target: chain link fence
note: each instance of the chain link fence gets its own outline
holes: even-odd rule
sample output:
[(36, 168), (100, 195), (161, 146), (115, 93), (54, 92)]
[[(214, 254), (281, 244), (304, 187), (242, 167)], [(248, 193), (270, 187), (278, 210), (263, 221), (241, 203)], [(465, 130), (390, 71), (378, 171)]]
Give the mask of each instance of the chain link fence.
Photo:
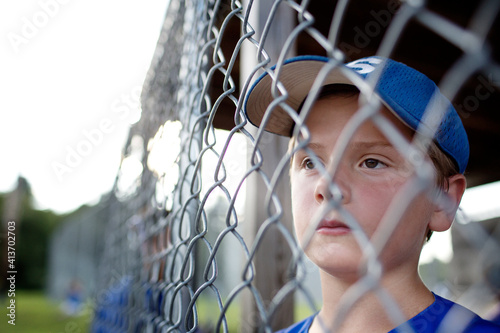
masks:
[[(367, 1), (362, 3), (345, 1), (250, 1), (172, 0), (169, 5), (160, 39), (143, 90), (141, 120), (131, 129), (108, 208), (109, 218), (104, 235), (105, 245), (101, 260), (95, 303), (95, 315), (92, 332), (269, 332), (286, 327), (298, 320), (319, 310), (321, 302), (317, 272), (304, 255), (292, 232), (288, 172), (290, 156), (287, 151), (288, 141), (256, 129), (246, 121), (242, 108), (246, 94), (253, 81), (265, 71), (272, 75), (271, 66), (297, 54), (322, 54), (343, 63), (369, 53), (389, 57), (399, 55), (426, 71), (425, 59), (438, 58), (441, 92), (453, 100), (468, 81), (478, 75), (500, 77), (500, 69), (489, 41), (496, 28), (500, 1), (482, 1), (466, 14), (466, 22), (458, 22), (444, 12), (420, 1)], [(477, 251), (490, 260), (498, 250), (498, 241), (492, 236), (497, 228), (489, 231), (474, 223), (482, 232), (474, 232)], [(447, 57), (426, 45), (414, 46), (406, 54), (398, 48), (413, 38), (421, 42), (431, 35), (448, 50)], [(379, 281), (375, 276), (368, 276), (354, 287), (344, 305), (346, 312), (354, 301)], [(425, 273), (429, 280), (446, 288), (446, 272), (427, 266)], [(360, 246), (376, 253), (390, 233), (390, 224), (375, 244), (361, 236)], [(382, 294), (381, 301), (394, 319), (401, 315), (397, 304)], [(483, 282), (479, 282), (482, 294), (489, 296), (485, 302), (493, 302), (492, 289)], [(464, 103), (461, 116), (474, 117), (473, 105)], [(408, 205), (412, 198), (410, 193), (398, 198), (401, 205)], [(286, 92), (279, 90), (276, 103), (286, 103), (278, 97)], [(415, 24), (422, 37), (415, 36)]]

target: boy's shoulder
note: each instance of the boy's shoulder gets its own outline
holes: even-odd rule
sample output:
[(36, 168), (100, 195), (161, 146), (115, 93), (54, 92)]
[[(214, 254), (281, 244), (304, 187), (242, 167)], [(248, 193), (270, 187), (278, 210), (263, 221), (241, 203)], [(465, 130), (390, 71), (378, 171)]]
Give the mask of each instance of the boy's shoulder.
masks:
[(296, 323), (293, 325), (285, 329), (280, 330), (274, 333), (307, 333), (314, 319), (315, 315), (313, 315), (301, 321)]
[[(455, 332), (474, 333), (493, 333), (500, 332), (500, 326), (492, 322), (482, 318), (470, 310), (460, 305), (435, 294), (435, 302), (404, 324), (390, 331), (389, 333), (407, 332), (403, 328), (411, 327), (415, 333)], [(275, 333), (307, 333), (315, 317), (315, 314), (285, 329), (281, 330)]]
[[(407, 322), (415, 332), (420, 333), (443, 332), (461, 332), (468, 333), (485, 332), (487, 333), (500, 332), (500, 327), (494, 323), (482, 318), (472, 311), (452, 301), (435, 294), (435, 299), (434, 303)], [(401, 332), (396, 328), (388, 333)]]

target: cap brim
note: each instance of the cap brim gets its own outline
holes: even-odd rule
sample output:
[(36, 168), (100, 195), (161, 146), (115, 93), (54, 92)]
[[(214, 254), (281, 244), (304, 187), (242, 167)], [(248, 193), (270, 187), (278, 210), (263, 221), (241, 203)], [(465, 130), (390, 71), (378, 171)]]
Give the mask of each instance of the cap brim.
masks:
[[(246, 100), (244, 109), (247, 117), (252, 124), (258, 127), (264, 125), (264, 129), (269, 132), (284, 136), (291, 137), (294, 123), (288, 112), (278, 105), (274, 106), (263, 125), (265, 112), (275, 99), (272, 93), (273, 80), (269, 74), (265, 73), (259, 77), (250, 89)], [(297, 111), (302, 101), (306, 98), (319, 74), (326, 64), (330, 59), (318, 56), (303, 56), (291, 59), (287, 62), (284, 62), (278, 80), (284, 87), (288, 96), (285, 103), (294, 110)], [(345, 74), (346, 69), (342, 64), (329, 71), (321, 86), (329, 84), (349, 84), (356, 85)], [(278, 90), (279, 93), (285, 93)]]

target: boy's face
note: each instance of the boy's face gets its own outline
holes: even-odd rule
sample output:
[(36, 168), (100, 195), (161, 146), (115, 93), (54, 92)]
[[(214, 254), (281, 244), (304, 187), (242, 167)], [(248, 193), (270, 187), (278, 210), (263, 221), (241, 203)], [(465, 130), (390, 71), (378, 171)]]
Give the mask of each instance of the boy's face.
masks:
[[(368, 237), (372, 237), (389, 205), (396, 197), (401, 195), (399, 191), (412, 175), (411, 166), (375, 125), (370, 121), (361, 126), (348, 145), (333, 179), (342, 192), (342, 205), (358, 222)], [(321, 222), (305, 251), (309, 258), (323, 270), (332, 275), (357, 278), (357, 272), (362, 254), (361, 249), (343, 217), (337, 211), (330, 211)], [(381, 259), (386, 271), (404, 269), (416, 270), (419, 256), (430, 222), (433, 216), (434, 207), (424, 195), (420, 195), (410, 205), (382, 253)], [(326, 205), (329, 196), (328, 183), (304, 150), (297, 152), (293, 157), (291, 171), (292, 206), (295, 228), (299, 240), (302, 244), (308, 228), (313, 223), (314, 216)], [(318, 101), (311, 111), (306, 123), (311, 135), (310, 148), (324, 165), (328, 166), (334, 146), (341, 132), (349, 120), (358, 109), (357, 96), (351, 97), (330, 96)], [(385, 109), (381, 113), (391, 121), (407, 139), (411, 139), (412, 131), (402, 123), (389, 111)]]

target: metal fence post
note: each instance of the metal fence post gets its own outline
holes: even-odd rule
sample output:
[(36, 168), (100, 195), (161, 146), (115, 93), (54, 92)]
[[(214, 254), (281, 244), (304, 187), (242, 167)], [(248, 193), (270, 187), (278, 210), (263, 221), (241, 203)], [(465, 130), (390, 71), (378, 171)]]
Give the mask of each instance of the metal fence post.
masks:
[[(286, 243), (277, 228), (269, 228), (259, 244), (254, 259), (255, 278), (252, 283), (258, 291), (266, 307), (275, 294), (284, 285), (291, 254)], [(258, 175), (254, 174), (247, 182), (247, 196), (245, 212), (247, 228), (245, 230), (245, 238), (249, 244), (253, 244), (257, 233), (265, 220), (269, 217), (265, 200), (268, 187), (260, 180)], [(276, 63), (285, 41), (295, 25), (293, 11), (285, 6), (280, 6), (266, 38), (265, 49), (271, 59), (271, 63)], [(261, 169), (267, 176), (271, 178), (280, 159), (285, 155), (288, 145), (288, 139), (266, 134), (258, 147), (262, 155), (264, 163)], [(258, 332), (262, 324), (254, 297), (249, 293), (244, 293), (241, 315), (241, 332)], [(253, 2), (249, 19), (249, 23), (256, 31), (255, 39), (259, 39), (274, 4), (272, 1), (260, 0)], [(283, 174), (282, 179), (275, 192), (280, 201), (284, 214), (280, 222), (290, 230), (292, 229), (290, 187), (287, 174)], [(293, 323), (294, 303), (293, 297), (288, 297), (271, 319), (271, 325), (273, 329), (285, 327)], [(257, 65), (257, 50), (249, 45), (243, 44), (241, 74), (242, 80), (247, 80), (251, 70)], [(244, 1), (244, 8), (248, 9), (249, 1)]]

